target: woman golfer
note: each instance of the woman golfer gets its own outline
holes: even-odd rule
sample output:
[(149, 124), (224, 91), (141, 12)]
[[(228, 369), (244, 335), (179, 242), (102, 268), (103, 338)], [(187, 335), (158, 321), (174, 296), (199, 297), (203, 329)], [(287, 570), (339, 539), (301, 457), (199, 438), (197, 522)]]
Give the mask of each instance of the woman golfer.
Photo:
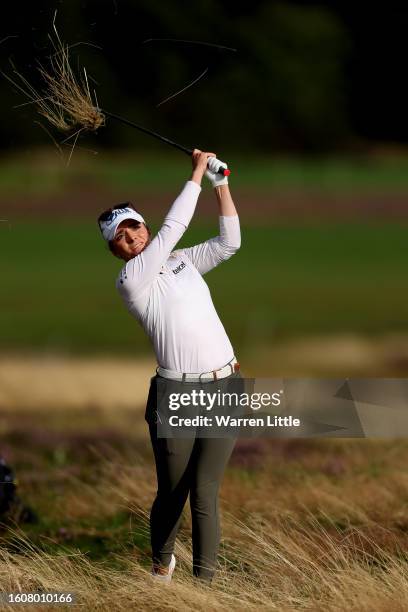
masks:
[[(157, 436), (157, 384), (172, 385), (176, 381), (186, 389), (195, 382), (208, 389), (228, 378), (240, 378), (239, 366), (229, 339), (214, 307), (209, 290), (202, 276), (235, 253), (240, 248), (240, 232), (239, 219), (229, 190), (227, 177), (217, 174), (220, 163), (213, 154), (195, 149), (192, 155), (193, 170), (191, 176), (169, 210), (156, 237), (152, 240), (150, 231), (143, 218), (130, 203), (119, 205), (103, 213), (98, 220), (101, 231), (113, 254), (126, 261), (117, 280), (117, 287), (129, 311), (140, 323), (152, 341), (158, 362), (157, 374), (151, 380), (145, 416), (148, 424), (155, 459), (158, 485), (157, 494), (151, 509), (150, 526), (153, 565), (151, 574), (158, 580), (169, 582), (175, 567), (174, 544), (184, 506), (189, 494), (192, 519), (193, 575), (210, 583), (215, 571), (220, 535), (218, 507), (218, 490), (235, 442), (234, 438), (191, 437), (187, 438), (165, 438)], [(201, 181), (205, 173), (214, 187), (219, 209), (219, 235), (193, 247), (173, 251), (191, 221), (201, 189)]]

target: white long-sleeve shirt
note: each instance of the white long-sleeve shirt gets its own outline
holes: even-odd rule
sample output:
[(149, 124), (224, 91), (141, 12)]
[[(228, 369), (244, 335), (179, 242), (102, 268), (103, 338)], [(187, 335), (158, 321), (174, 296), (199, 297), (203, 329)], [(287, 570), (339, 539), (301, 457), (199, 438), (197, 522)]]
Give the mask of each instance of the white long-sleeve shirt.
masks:
[(202, 373), (223, 367), (233, 358), (234, 352), (229, 339), (214, 307), (209, 289), (202, 275), (233, 255), (240, 246), (240, 229), (238, 216), (219, 216), (220, 235), (194, 247), (173, 251), (192, 218), (201, 188), (196, 182), (188, 181), (170, 209), (158, 234), (142, 252), (127, 262), (120, 272), (116, 285), (130, 313), (137, 318), (152, 341), (158, 364), (167, 369), (188, 373)]

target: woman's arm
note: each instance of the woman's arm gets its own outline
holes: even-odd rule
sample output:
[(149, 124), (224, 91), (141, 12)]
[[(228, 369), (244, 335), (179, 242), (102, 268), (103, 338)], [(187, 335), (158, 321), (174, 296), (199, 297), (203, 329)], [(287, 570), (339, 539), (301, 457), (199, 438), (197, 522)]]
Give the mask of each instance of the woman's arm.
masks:
[(215, 192), (219, 208), (219, 216), (234, 216), (238, 215), (237, 211), (230, 192), (228, 183), (223, 185), (214, 187)]
[(203, 153), (196, 149), (192, 155), (193, 171), (190, 179), (174, 202), (166, 216), (163, 224), (157, 235), (143, 251), (133, 258), (129, 260), (122, 270), (117, 283), (118, 289), (127, 299), (131, 299), (132, 294), (139, 293), (147, 288), (160, 272), (162, 266), (188, 226), (194, 213), (198, 197), (201, 191), (201, 183), (202, 177), (207, 167), (207, 159), (213, 153)]
[[(229, 189), (227, 178), (220, 179), (223, 184), (214, 186), (219, 212), (219, 235), (193, 247), (183, 249), (179, 252), (186, 255), (201, 274), (204, 274), (212, 269), (222, 262), (230, 258), (240, 248), (241, 242), (240, 226), (238, 214)], [(213, 182), (218, 182), (210, 173), (209, 179)]]

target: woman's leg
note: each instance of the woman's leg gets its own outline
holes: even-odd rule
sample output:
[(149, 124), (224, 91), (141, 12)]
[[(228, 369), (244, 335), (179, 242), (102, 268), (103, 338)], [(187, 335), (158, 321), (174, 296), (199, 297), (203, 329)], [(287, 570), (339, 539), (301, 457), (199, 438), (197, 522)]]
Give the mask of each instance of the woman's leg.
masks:
[(190, 501), (192, 520), (193, 557), (193, 575), (205, 581), (211, 582), (215, 570), (220, 538), (220, 524), (218, 504), (218, 492), (226, 466), (234, 448), (236, 438), (196, 438), (192, 459), (193, 461), (192, 467), (193, 471), (190, 495)]
[(149, 426), (149, 432), (155, 459), (158, 486), (156, 497), (151, 508), (150, 519), (150, 529), (153, 564), (159, 566), (167, 567), (170, 563), (183, 509), (188, 496), (191, 483), (191, 474), (190, 459), (194, 444), (194, 438), (166, 438), (158, 436), (157, 421), (163, 396), (172, 390), (172, 381), (161, 381), (161, 388), (158, 394), (158, 377), (154, 376), (151, 380), (145, 415), (146, 420)]
[[(193, 539), (193, 572), (197, 577), (210, 581), (214, 572), (220, 537), (220, 531), (218, 511), (218, 491), (226, 465), (232, 453), (236, 438), (158, 438), (156, 421), (158, 408), (157, 385), (157, 377), (152, 377), (145, 417), (148, 423), (156, 464), (158, 487), (157, 495), (152, 507), (150, 521), (153, 562), (158, 565), (168, 566), (170, 562), (183, 508), (189, 492), (192, 517)], [(229, 388), (233, 379), (241, 377), (239, 373), (214, 384), (205, 384), (206, 391)], [(168, 392), (173, 390), (171, 381), (164, 383)], [(235, 381), (233, 390), (237, 390)]]
[(152, 556), (154, 564), (167, 567), (170, 563), (176, 537), (185, 503), (187, 499), (191, 483), (191, 466), (189, 462), (195, 439), (183, 438), (158, 438), (156, 424), (149, 424), (150, 435), (155, 458), (158, 485), (157, 494), (152, 506), (150, 516), (150, 525)]
[[(200, 436), (200, 431), (198, 431), (192, 458), (192, 467), (193, 471), (190, 495), (190, 502), (192, 518), (193, 542), (193, 572), (195, 576), (205, 581), (211, 582), (215, 570), (220, 539), (220, 524), (218, 504), (218, 494), (226, 466), (232, 454), (237, 438), (235, 432), (232, 436), (213, 438)], [(242, 393), (245, 389), (244, 381), (239, 371), (226, 378), (214, 382), (202, 384), (204, 390), (211, 393), (222, 392)], [(230, 406), (225, 412), (233, 416), (237, 406)]]

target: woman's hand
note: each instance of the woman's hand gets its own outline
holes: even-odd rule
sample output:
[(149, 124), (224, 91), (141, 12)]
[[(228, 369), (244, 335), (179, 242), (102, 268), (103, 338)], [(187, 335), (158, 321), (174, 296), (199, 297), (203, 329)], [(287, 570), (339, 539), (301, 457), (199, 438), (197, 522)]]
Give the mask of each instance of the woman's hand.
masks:
[(216, 154), (211, 152), (203, 152), (195, 148), (192, 154), (192, 160), (193, 170), (191, 180), (201, 185), (201, 181), (207, 169), (208, 159), (210, 157), (216, 157)]
[(227, 165), (225, 162), (221, 162), (214, 157), (210, 157), (208, 161), (208, 166), (205, 175), (209, 180), (214, 189), (215, 188), (228, 184), (228, 175), (218, 174), (219, 170), (223, 168), (227, 169)]

